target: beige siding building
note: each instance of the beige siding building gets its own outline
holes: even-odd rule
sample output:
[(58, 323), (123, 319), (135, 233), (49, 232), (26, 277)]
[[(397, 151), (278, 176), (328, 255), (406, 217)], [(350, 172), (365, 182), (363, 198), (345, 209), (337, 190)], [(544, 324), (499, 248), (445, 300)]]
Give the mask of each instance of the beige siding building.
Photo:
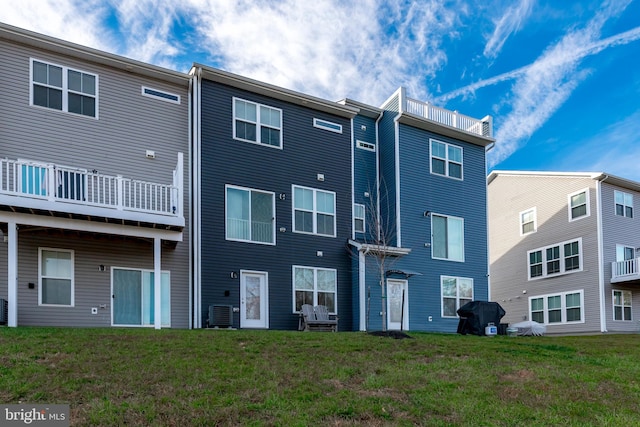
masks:
[(640, 221), (633, 206), (640, 198), (640, 183), (601, 173), (583, 173), (495, 171), (488, 176), (488, 186), (491, 300), (500, 303), (507, 312), (502, 321), (512, 323), (529, 319), (546, 325), (548, 333), (638, 332), (640, 316), (640, 280), (637, 249), (640, 249)]

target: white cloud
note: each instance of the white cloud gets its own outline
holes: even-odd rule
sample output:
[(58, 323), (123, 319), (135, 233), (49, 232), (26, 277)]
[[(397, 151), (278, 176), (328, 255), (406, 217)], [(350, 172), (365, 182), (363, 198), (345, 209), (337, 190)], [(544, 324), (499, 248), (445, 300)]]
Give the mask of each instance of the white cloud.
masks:
[(499, 54), (504, 44), (510, 35), (518, 31), (524, 20), (530, 15), (534, 0), (522, 0), (519, 4), (509, 7), (502, 16), (494, 21), (495, 27), (485, 46), (483, 54), (485, 57), (494, 58)]

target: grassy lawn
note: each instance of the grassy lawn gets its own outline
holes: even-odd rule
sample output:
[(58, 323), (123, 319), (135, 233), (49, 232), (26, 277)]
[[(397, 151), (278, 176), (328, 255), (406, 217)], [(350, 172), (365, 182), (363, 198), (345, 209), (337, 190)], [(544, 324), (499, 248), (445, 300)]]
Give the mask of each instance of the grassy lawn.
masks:
[(486, 337), (411, 333), (412, 339), (397, 340), (360, 333), (313, 333), (274, 331), (252, 331), (22, 328), (0, 328), (0, 403), (70, 403), (72, 425), (157, 425), (161, 426), (264, 425), (369, 425), (458, 425), (539, 426), (572, 425), (640, 426), (640, 334), (572, 337)]

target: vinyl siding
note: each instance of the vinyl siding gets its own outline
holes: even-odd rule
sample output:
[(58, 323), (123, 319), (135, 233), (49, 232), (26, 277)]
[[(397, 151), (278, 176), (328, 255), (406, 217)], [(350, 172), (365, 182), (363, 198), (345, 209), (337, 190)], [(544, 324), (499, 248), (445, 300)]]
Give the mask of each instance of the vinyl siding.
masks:
[[(596, 182), (588, 177), (501, 176), (491, 182), (488, 189), (491, 275), (491, 299), (501, 304), (506, 312), (504, 321), (510, 323), (518, 322), (529, 318), (529, 298), (544, 295), (584, 290), (584, 323), (575, 323), (560, 325), (547, 325), (547, 333), (575, 333), (600, 331), (600, 319), (599, 302)], [(583, 271), (552, 277), (528, 280), (528, 251), (571, 240), (582, 238)], [(568, 217), (568, 195), (586, 188), (589, 190), (590, 216), (569, 222)], [(519, 229), (519, 213), (533, 207), (537, 209), (537, 232), (521, 236)]]
[[(225, 304), (239, 307), (240, 270), (268, 271), (269, 307), (269, 328), (274, 329), (298, 329), (298, 314), (293, 311), (292, 265), (337, 269), (338, 277), (338, 310), (341, 330), (352, 330), (351, 261), (346, 251), (346, 243), (351, 234), (352, 213), (351, 174), (351, 125), (348, 119), (293, 105), (263, 96), (208, 81), (202, 81), (202, 259), (202, 321), (205, 326), (209, 304)], [(276, 199), (276, 246), (225, 240), (225, 184), (274, 192)], [(283, 150), (276, 149), (233, 139), (232, 100), (234, 96), (283, 110)], [(336, 192), (336, 238), (294, 233), (292, 219), (292, 184)], [(313, 118), (319, 118), (341, 124), (343, 128), (342, 135), (313, 127)], [(239, 314), (235, 312), (234, 327), (240, 327)], [(317, 180), (317, 173), (325, 174), (324, 183)], [(231, 272), (238, 272), (238, 278), (232, 278)], [(323, 251), (322, 257), (317, 256), (317, 251)]]
[[(188, 79), (179, 85), (77, 59), (72, 56), (50, 52), (0, 40), (0, 62), (4, 72), (0, 74), (0, 90), (4, 101), (0, 106), (2, 121), (0, 128), (0, 158), (23, 159), (93, 170), (106, 174), (166, 184), (171, 184), (179, 153), (184, 153), (184, 217), (189, 218), (188, 126)], [(110, 307), (110, 271), (98, 272), (98, 265), (153, 268), (153, 245), (149, 242), (95, 234), (50, 229), (44, 232), (20, 228), (18, 244), (18, 325), (110, 326), (110, 309), (100, 309), (98, 315), (90, 315), (90, 308), (106, 303)], [(92, 73), (98, 75), (98, 119), (30, 105), (30, 58)], [(39, 246), (75, 249), (76, 304), (74, 308), (42, 307), (37, 305), (37, 259)], [(162, 269), (171, 271), (172, 327), (185, 328), (189, 326), (189, 229), (185, 226), (182, 240), (173, 248), (163, 246)], [(181, 104), (169, 103), (140, 95), (142, 85), (180, 95)], [(7, 244), (0, 246), (0, 297), (7, 297)], [(155, 151), (156, 159), (146, 159), (146, 150)], [(36, 283), (36, 289), (28, 289), (28, 283)]]
[[(611, 263), (616, 261), (616, 245), (619, 244), (635, 248), (640, 248), (640, 192), (615, 186), (605, 182), (601, 184), (602, 200), (603, 246), (603, 262), (605, 286), (605, 305), (607, 324), (607, 330), (611, 332), (638, 332), (640, 328), (640, 288), (637, 282), (611, 284), (611, 278), (612, 270)], [(613, 320), (612, 290), (628, 290), (632, 292), (632, 321), (617, 321)], [(633, 195), (634, 210), (632, 218), (615, 215), (615, 197), (613, 193), (617, 190)], [(640, 255), (636, 251), (636, 257)]]
[[(389, 224), (384, 226), (388, 230), (395, 230), (396, 226), (396, 162), (397, 162), (395, 150), (396, 129), (394, 120), (399, 110), (399, 97), (397, 94), (395, 98), (390, 100), (385, 106), (385, 110), (382, 118), (379, 123), (379, 151), (380, 173), (380, 208), (382, 221)], [(395, 239), (393, 239), (393, 244), (395, 244)]]
[[(376, 126), (375, 119), (368, 118), (363, 116), (356, 116), (353, 121), (354, 129), (354, 203), (365, 205), (365, 229), (367, 233), (367, 241), (372, 241), (371, 234), (373, 227), (372, 221), (367, 221), (368, 213), (377, 211), (377, 155)], [(357, 140), (376, 145), (376, 152), (363, 149), (357, 147)], [(361, 233), (357, 233), (355, 237), (359, 239), (365, 236)], [(362, 130), (362, 126), (366, 126), (366, 130)], [(365, 193), (369, 193), (369, 197), (365, 197)]]

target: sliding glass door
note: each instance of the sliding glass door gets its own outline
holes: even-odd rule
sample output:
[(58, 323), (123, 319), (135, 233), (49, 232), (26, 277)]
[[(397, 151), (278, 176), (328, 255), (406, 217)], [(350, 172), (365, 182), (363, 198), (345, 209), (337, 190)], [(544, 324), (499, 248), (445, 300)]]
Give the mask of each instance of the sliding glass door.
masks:
[[(155, 298), (154, 271), (112, 268), (112, 324), (119, 326), (154, 326), (156, 311), (154, 305)], [(161, 272), (161, 326), (166, 327), (170, 326), (170, 277), (169, 272)]]

